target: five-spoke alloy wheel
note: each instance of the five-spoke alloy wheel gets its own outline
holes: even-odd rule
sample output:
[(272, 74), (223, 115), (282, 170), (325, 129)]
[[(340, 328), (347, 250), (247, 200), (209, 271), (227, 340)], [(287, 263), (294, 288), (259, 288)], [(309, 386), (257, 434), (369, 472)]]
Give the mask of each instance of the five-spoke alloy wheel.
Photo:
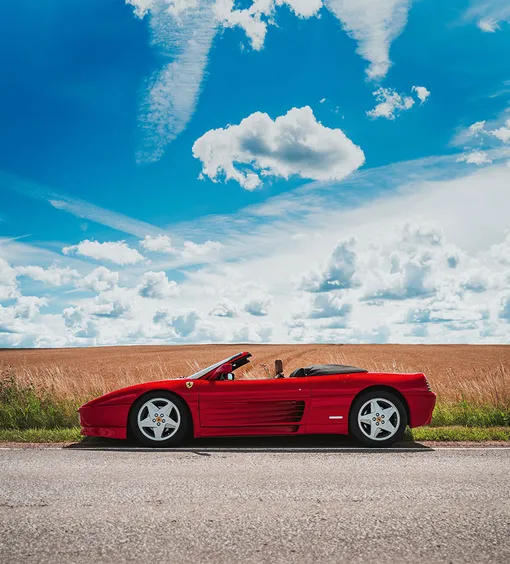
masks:
[(184, 402), (179, 397), (164, 391), (156, 391), (143, 395), (134, 404), (130, 414), (130, 427), (136, 439), (146, 445), (160, 447), (176, 445), (183, 439), (190, 425), (190, 419), (188, 409)]
[(352, 406), (349, 418), (349, 433), (365, 445), (377, 447), (388, 446), (402, 438), (407, 424), (407, 413), (402, 401), (394, 394), (385, 390), (369, 390), (358, 397)]

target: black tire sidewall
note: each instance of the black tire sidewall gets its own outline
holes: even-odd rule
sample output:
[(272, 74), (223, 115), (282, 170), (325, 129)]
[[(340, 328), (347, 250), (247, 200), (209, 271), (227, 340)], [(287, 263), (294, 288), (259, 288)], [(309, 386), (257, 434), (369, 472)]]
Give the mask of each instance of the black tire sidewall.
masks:
[[(363, 393), (356, 398), (351, 407), (349, 418), (349, 435), (354, 438), (357, 442), (361, 443), (366, 446), (383, 448), (391, 445), (403, 438), (407, 424), (407, 411), (401, 399), (395, 394), (389, 391), (375, 389)], [(378, 441), (368, 438), (361, 430), (358, 425), (358, 413), (364, 403), (375, 398), (386, 399), (394, 404), (398, 411), (400, 416), (400, 423), (397, 432), (391, 437), (385, 440)]]
[[(187, 404), (178, 396), (168, 391), (157, 391), (149, 392), (139, 397), (134, 403), (130, 411), (129, 418), (129, 425), (132, 435), (136, 441), (146, 446), (154, 447), (158, 448), (175, 446), (182, 442), (186, 437), (191, 426), (191, 418)], [(139, 411), (144, 403), (154, 398), (163, 398), (172, 401), (178, 409), (181, 420), (180, 427), (174, 435), (166, 440), (162, 441), (151, 440), (142, 433), (138, 427), (137, 419)]]

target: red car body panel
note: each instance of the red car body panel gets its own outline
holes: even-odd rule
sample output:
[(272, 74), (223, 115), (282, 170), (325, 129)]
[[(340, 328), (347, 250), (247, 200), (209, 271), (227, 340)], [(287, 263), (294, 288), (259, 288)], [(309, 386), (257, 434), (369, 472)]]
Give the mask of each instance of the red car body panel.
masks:
[[(186, 379), (164, 380), (136, 385), (107, 394), (85, 404), (79, 410), (83, 435), (122, 439), (127, 437), (129, 414), (133, 403), (143, 394), (157, 390), (169, 391), (178, 395), (186, 402), (191, 412), (194, 437), (315, 434), (348, 434), (349, 408), (357, 395), (367, 389), (377, 387), (389, 389), (400, 395), (408, 409), (408, 422), (411, 428), (430, 423), (437, 396), (430, 391), (425, 377), (422, 373), (410, 374), (396, 374), (369, 372), (320, 376), (254, 380), (218, 380), (214, 379), (220, 371), (215, 368), (198, 379), (192, 380)], [(241, 353), (234, 358), (240, 360), (241, 365), (247, 361), (249, 353)]]

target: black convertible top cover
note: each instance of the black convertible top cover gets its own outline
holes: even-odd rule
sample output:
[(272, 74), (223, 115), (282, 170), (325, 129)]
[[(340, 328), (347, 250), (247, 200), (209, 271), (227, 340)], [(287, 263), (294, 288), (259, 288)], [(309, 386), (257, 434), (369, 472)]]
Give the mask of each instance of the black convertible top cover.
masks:
[(330, 364), (324, 364), (320, 365), (312, 365), (308, 367), (298, 369), (292, 372), (288, 377), (299, 377), (312, 376), (331, 375), (338, 374), (361, 373), (368, 372), (368, 370), (356, 367), (346, 365)]

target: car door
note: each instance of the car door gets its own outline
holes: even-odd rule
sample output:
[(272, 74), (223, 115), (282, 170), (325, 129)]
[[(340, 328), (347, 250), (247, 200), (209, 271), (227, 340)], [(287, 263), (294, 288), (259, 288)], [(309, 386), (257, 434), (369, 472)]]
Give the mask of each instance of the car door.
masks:
[(312, 433), (343, 433), (347, 429), (350, 404), (352, 399), (352, 394), (347, 385), (348, 379), (348, 375), (328, 375), (324, 376), (315, 376), (307, 378), (311, 381), (311, 401), (307, 423), (307, 432)]
[(198, 391), (199, 395), (199, 403), (200, 423), (203, 428), (220, 428), (246, 429), (253, 428), (255, 433), (265, 427), (276, 432), (285, 426), (290, 433), (292, 427), (298, 428), (305, 420), (311, 396), (309, 383), (307, 378), (296, 378), (290, 379), (281, 379), (220, 381), (216, 380), (201, 381)]

